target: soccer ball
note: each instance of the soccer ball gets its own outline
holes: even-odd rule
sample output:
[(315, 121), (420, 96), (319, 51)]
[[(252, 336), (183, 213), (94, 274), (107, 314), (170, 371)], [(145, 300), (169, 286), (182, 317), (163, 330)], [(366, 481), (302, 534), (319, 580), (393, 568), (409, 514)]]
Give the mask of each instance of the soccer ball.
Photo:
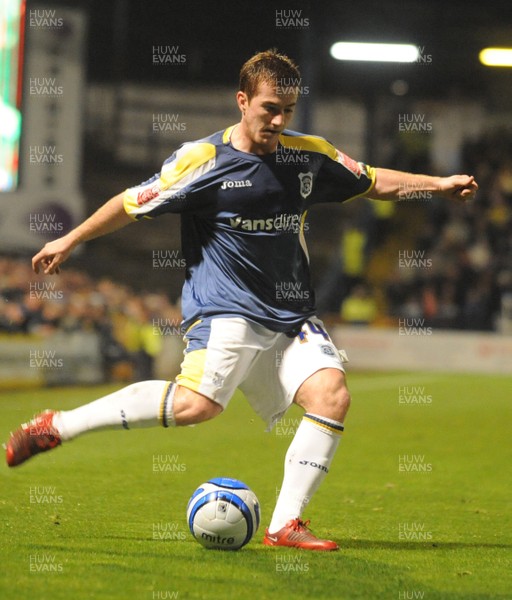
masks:
[(187, 511), (187, 520), (191, 533), (200, 544), (209, 549), (238, 550), (249, 542), (258, 529), (260, 518), (259, 502), (253, 491), (245, 484), (235, 479), (222, 477), (211, 479), (197, 488), (188, 502)]

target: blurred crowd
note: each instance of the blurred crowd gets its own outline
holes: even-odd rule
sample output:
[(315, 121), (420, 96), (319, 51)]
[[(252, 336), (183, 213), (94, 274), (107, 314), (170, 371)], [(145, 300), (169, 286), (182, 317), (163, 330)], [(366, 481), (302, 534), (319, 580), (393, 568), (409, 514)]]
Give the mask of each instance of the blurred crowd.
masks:
[[(343, 232), (338, 253), (326, 279), (321, 283), (318, 296), (320, 309), (326, 312), (338, 311), (343, 321), (349, 323), (374, 323), (380, 320), (388, 323), (394, 319), (415, 319), (424, 326), (486, 331), (510, 331), (512, 317), (512, 133), (501, 130), (486, 135), (474, 142), (469, 142), (464, 145), (462, 172), (474, 175), (480, 187), (475, 200), (463, 206), (433, 197), (407, 200), (424, 206), (415, 213), (418, 222), (402, 223), (400, 229), (393, 229), (391, 215), (379, 214), (383, 209), (376, 206), (386, 204), (368, 202), (348, 223)], [(385, 265), (386, 275), (376, 286), (372, 279), (372, 266), (378, 265), (378, 255), (387, 253), (389, 259)], [(396, 215), (403, 208), (397, 205), (389, 210)]]
[[(361, 201), (352, 213), (347, 214), (338, 252), (334, 252), (324, 278), (317, 287), (318, 313), (349, 324), (390, 324), (399, 319), (416, 319), (419, 325), (441, 328), (503, 332), (512, 330), (512, 134), (500, 131), (464, 145), (462, 171), (475, 175), (480, 187), (476, 200), (464, 206), (433, 197), (424, 202), (418, 202), (413, 223), (407, 215), (397, 227), (397, 220), (404, 207), (396, 203)], [(127, 285), (107, 279), (95, 279), (83, 272), (67, 267), (57, 276), (34, 275), (29, 259), (0, 257), (0, 334), (48, 336), (57, 331), (93, 331), (98, 334), (106, 379), (147, 379), (153, 376), (154, 361), (161, 349), (163, 335), (182, 336), (180, 306), (172, 303), (165, 293), (136, 292)]]
[(60, 274), (51, 276), (35, 275), (32, 271), (29, 259), (0, 258), (0, 334), (21, 334), (49, 336), (58, 330), (62, 332), (91, 331), (98, 333), (106, 380), (118, 379), (131, 380), (148, 379), (152, 377), (153, 363), (161, 348), (162, 335), (172, 333), (180, 335), (181, 312), (179, 306), (172, 304), (164, 293), (135, 293), (129, 286), (106, 279), (95, 280), (83, 272), (66, 267)]
[(387, 292), (391, 314), (403, 317), (422, 317), (432, 326), (476, 330), (500, 330), (503, 310), (512, 294), (512, 132), (495, 131), (474, 142), (469, 142), (464, 145), (462, 171), (474, 175), (480, 187), (475, 200), (463, 207), (455, 203), (437, 200), (425, 212), (425, 227), (416, 240), (415, 249), (428, 261), (426, 266), (416, 267), (409, 282), (396, 277), (389, 281)]

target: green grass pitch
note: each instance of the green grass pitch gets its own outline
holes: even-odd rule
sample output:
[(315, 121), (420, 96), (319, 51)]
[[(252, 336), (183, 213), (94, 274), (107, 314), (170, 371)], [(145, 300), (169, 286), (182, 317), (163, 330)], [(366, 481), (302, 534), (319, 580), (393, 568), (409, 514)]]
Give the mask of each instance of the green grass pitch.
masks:
[[(456, 600), (463, 599), (512, 598), (511, 539), (511, 467), (512, 377), (407, 373), (351, 373), (349, 379), (353, 401), (342, 442), (330, 472), (304, 516), (311, 519), (313, 532), (337, 540), (341, 547), (338, 553), (317, 553), (266, 547), (260, 542), (281, 482), (284, 455), (301, 413), (293, 407), (275, 432), (265, 434), (263, 424), (241, 397), (236, 396), (225, 413), (213, 421), (192, 428), (101, 432), (87, 435), (13, 470), (0, 465), (2, 521), (0, 599), (62, 599), (149, 600), (171, 598), (295, 599), (299, 598)], [(207, 551), (189, 535), (185, 515), (187, 500), (198, 484), (214, 476), (231, 476), (245, 481), (260, 497), (263, 525), (248, 546), (237, 552)], [(9, 431), (45, 407), (70, 409), (111, 391), (113, 387), (51, 389), (2, 393), (0, 437), (6, 441)]]

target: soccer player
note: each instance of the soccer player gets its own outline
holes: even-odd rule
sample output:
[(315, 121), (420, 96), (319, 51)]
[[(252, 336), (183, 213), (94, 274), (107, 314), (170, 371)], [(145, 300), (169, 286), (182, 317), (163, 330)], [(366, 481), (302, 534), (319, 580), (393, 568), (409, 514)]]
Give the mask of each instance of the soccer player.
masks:
[(288, 82), (300, 82), (299, 68), (289, 58), (272, 50), (256, 54), (243, 65), (236, 99), (241, 113), (240, 123), (200, 140), (184, 144), (164, 162), (158, 175), (114, 197), (70, 233), (45, 245), (31, 260), (36, 273), (54, 274), (78, 244), (112, 232), (138, 219), (155, 217), (168, 212), (181, 214), (182, 244), (187, 266), (182, 301), (186, 348), (181, 370), (175, 382), (153, 380), (136, 383), (71, 411), (46, 411), (13, 433), (6, 446), (7, 464), (15, 467), (34, 455), (64, 444), (83, 433), (106, 428), (162, 425), (170, 427), (201, 423), (223, 412), (237, 386), (270, 429), (293, 402), (306, 411), (285, 457), (283, 484), (263, 543), (272, 546), (291, 546), (313, 550), (337, 550), (336, 542), (315, 537), (302, 517), (303, 510), (327, 474), (342, 435), (350, 399), (341, 356), (316, 314), (304, 235), (305, 214), (311, 205), (322, 202), (342, 202), (358, 196), (386, 200), (399, 200), (401, 188), (419, 189), (462, 201), (473, 197), (478, 186), (472, 176), (431, 177), (375, 168), (351, 159), (322, 138), (288, 130), (300, 90)]

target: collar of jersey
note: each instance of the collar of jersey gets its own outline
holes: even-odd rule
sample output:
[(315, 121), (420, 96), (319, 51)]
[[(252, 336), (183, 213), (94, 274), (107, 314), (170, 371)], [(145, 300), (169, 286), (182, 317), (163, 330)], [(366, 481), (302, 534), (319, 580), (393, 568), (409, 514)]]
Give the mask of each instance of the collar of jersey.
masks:
[[(238, 156), (242, 155), (248, 159), (256, 162), (260, 162), (264, 160), (269, 157), (273, 157), (275, 154), (275, 152), (267, 154), (259, 155), (239, 150), (234, 147), (231, 142), (231, 135), (233, 131), (237, 124), (227, 127), (222, 136), (222, 140), (225, 146), (231, 151), (237, 154)], [(279, 135), (279, 143), (281, 143), (281, 135)]]

